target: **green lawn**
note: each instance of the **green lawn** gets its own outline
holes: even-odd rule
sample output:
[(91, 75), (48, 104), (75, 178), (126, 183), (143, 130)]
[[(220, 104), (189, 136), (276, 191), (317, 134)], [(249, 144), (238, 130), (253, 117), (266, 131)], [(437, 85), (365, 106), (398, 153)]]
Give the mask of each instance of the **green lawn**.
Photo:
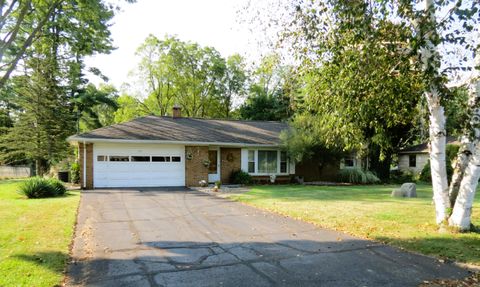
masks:
[(0, 182), (0, 286), (52, 286), (59, 285), (63, 279), (65, 265), (68, 258), (69, 248), (72, 237), (77, 208), (79, 201), (79, 192), (69, 192), (65, 197), (45, 199), (27, 199), (16, 192), (20, 181), (6, 180)]
[[(316, 224), (320, 226), (343, 231), (356, 236), (377, 240), (411, 250), (444, 258), (454, 259), (458, 261), (480, 265), (480, 233), (473, 233), (439, 234), (434, 221), (434, 207), (431, 199), (432, 195), (431, 186), (425, 185), (417, 185), (418, 198), (390, 198), (391, 189), (399, 186), (346, 186), (338, 187), (289, 185), (291, 186), (254, 186), (250, 192), (240, 195), (232, 196), (233, 199), (264, 209)], [(480, 201), (477, 195), (473, 211), (473, 224), (480, 227)]]

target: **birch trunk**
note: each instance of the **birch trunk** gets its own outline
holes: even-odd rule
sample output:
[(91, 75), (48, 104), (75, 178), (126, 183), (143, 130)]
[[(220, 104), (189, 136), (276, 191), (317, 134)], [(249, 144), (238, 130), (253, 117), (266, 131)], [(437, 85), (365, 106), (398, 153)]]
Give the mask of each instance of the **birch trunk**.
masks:
[(460, 185), (453, 209), (452, 214), (449, 219), (449, 225), (457, 228), (463, 231), (469, 230), (471, 223), (471, 215), (473, 202), (478, 183), (480, 176), (480, 147), (479, 143), (480, 137), (480, 108), (478, 107), (480, 94), (480, 81), (476, 80), (476, 82), (470, 86), (469, 92), (470, 92), (469, 100), (472, 107), (472, 113), (470, 122), (474, 135), (474, 139), (472, 145), (474, 146), (473, 153), (470, 158), (463, 178)]
[(429, 127), (430, 143), (430, 159), (433, 195), (436, 213), (436, 224), (443, 224), (447, 219), (447, 211), (449, 206), (448, 189), (448, 185), (446, 169), (446, 141), (445, 118), (444, 109), (441, 104), (440, 75), (438, 71), (440, 67), (440, 56), (434, 41), (437, 37), (436, 25), (435, 4), (434, 0), (424, 0), (423, 2), (426, 19), (420, 18), (418, 23), (424, 23), (418, 26), (419, 34), (423, 36), (425, 42), (419, 53), (422, 68), (424, 73), (429, 82), (425, 91), (429, 112), (429, 117), (430, 123)]
[(455, 203), (461, 183), (472, 154), (474, 146), (468, 135), (463, 135), (461, 141), (461, 145), (458, 152), (456, 162), (454, 168), (454, 173), (453, 173), (449, 188), (449, 194), (450, 208), (454, 207)]
[(444, 109), (440, 104), (440, 98), (435, 87), (431, 87), (430, 92), (426, 94), (428, 104), (430, 113), (430, 126), (429, 130), (430, 134), (430, 157), (431, 173), (433, 193), (433, 199), (435, 204), (436, 216), (436, 223), (440, 224), (445, 221), (448, 217), (447, 211), (449, 206), (448, 185), (446, 167), (446, 138)]

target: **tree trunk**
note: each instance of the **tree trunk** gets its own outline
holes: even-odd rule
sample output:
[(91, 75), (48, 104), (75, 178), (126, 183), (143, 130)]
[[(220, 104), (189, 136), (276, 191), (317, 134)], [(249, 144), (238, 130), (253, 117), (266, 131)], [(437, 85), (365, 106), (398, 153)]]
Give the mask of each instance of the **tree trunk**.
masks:
[(471, 216), (473, 201), (480, 176), (480, 152), (478, 144), (465, 171), (465, 174), (461, 182), (458, 194), (453, 210), (452, 214), (449, 219), (449, 225), (457, 228), (462, 231), (466, 231), (470, 229), (471, 221)]
[[(469, 158), (467, 166), (462, 180), (458, 189), (458, 194), (454, 203), (452, 214), (449, 220), (449, 225), (457, 228), (463, 231), (470, 229), (471, 219), (471, 211), (476, 190), (480, 176), (480, 147), (479, 143), (480, 137), (480, 109), (478, 106), (480, 103), (479, 99), (480, 93), (480, 81), (477, 81), (469, 86), (469, 104), (471, 108), (471, 116), (470, 123), (473, 140), (470, 145), (473, 149), (473, 153)], [(468, 138), (468, 135), (463, 136)]]
[(453, 208), (460, 188), (461, 182), (463, 178), (471, 156), (472, 152), (474, 146), (468, 136), (463, 135), (461, 141), (461, 145), (458, 152), (453, 174), (452, 177), (449, 188), (449, 194), (450, 208)]
[(430, 136), (430, 159), (433, 194), (433, 199), (435, 204), (436, 214), (436, 223), (440, 224), (447, 219), (447, 211), (449, 206), (448, 185), (446, 167), (446, 140), (445, 121), (444, 109), (440, 104), (440, 98), (437, 88), (430, 86), (430, 92), (426, 92), (426, 96), (430, 113), (430, 126), (429, 130)]

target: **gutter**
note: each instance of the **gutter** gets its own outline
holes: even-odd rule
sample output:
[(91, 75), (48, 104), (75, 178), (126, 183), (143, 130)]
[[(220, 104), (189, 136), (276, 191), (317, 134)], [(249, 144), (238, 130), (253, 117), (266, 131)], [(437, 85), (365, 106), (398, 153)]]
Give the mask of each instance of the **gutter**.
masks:
[(177, 144), (184, 145), (207, 146), (218, 146), (241, 147), (279, 147), (281, 144), (260, 144), (242, 143), (220, 142), (210, 142), (188, 141), (181, 141), (159, 140), (141, 140), (119, 139), (109, 139), (87, 138), (80, 138), (75, 136), (67, 137), (67, 141), (72, 143), (75, 142), (83, 142), (85, 145), (85, 142), (92, 143), (129, 143), (138, 144), (136, 143), (145, 144)]

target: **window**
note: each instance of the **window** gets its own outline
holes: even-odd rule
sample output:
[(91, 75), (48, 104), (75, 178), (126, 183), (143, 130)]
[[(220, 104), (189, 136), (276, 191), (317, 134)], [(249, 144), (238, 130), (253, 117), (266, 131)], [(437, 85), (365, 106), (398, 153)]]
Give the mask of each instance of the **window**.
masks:
[(172, 162), (180, 162), (181, 161), (181, 157), (179, 156), (172, 156), (171, 158)]
[(287, 157), (286, 152), (282, 151), (280, 154), (280, 173), (287, 173)]
[(168, 156), (152, 156), (152, 162), (170, 162), (170, 157)]
[(107, 161), (107, 156), (102, 155), (98, 155), (100, 156), (97, 156), (97, 161), (100, 161), (98, 162), (103, 161)]
[(134, 162), (150, 162), (150, 156), (131, 156), (131, 161)]
[(109, 156), (109, 161), (114, 162), (128, 162), (129, 160), (129, 156)]
[(409, 155), (409, 167), (416, 167), (416, 155)]
[(248, 150), (248, 172), (251, 173), (255, 173), (255, 151), (253, 150)]
[(345, 158), (344, 159), (344, 166), (347, 167), (355, 167), (355, 158), (353, 157), (347, 157)]
[(277, 171), (277, 151), (258, 150), (258, 172), (261, 173), (276, 173)]

